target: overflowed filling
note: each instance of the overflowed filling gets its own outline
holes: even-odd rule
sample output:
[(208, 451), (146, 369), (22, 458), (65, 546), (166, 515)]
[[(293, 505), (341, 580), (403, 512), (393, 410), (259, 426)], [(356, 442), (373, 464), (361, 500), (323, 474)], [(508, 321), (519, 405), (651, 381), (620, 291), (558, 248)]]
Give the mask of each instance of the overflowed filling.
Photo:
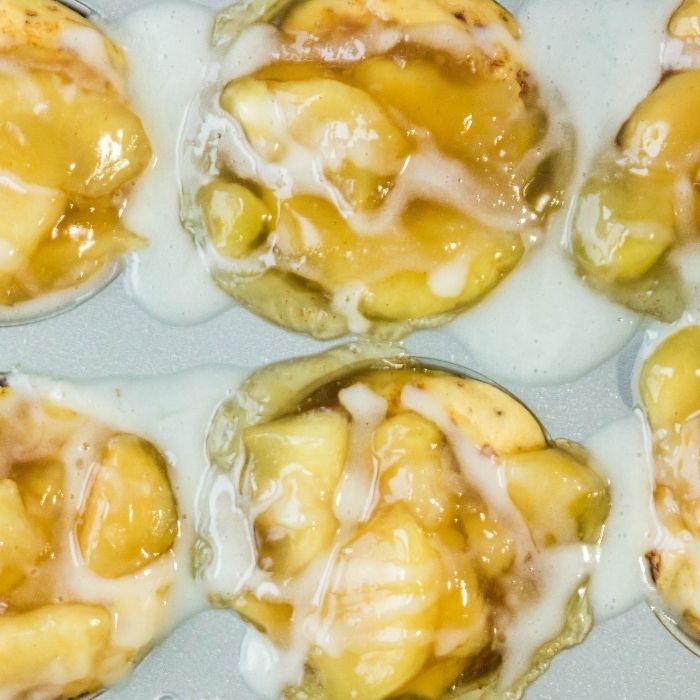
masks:
[(400, 334), (429, 319), (436, 321), (480, 299), (512, 269), (539, 234), (547, 213), (559, 205), (568, 170), (569, 135), (558, 119), (549, 116), (538, 88), (519, 57), (517, 25), (510, 15), (494, 2), (374, 0), (370, 2), (307, 0), (281, 12), (274, 23), (249, 26), (228, 49), (212, 102), (200, 104), (202, 121), (194, 148), (203, 183), (189, 216), (200, 219), (206, 234), (200, 233), (218, 283), (247, 306), (281, 324), (325, 338), (348, 332)]
[(598, 162), (582, 187), (572, 221), (571, 246), (580, 270), (592, 283), (628, 306), (668, 321), (678, 319), (687, 304), (686, 293), (678, 269), (686, 252), (697, 240), (700, 229), (700, 72), (700, 4), (694, 0), (686, 0), (671, 17), (664, 56), (665, 74), (656, 89), (638, 105), (619, 133), (615, 147)]
[(120, 215), (131, 182), (144, 170), (152, 154), (139, 118), (130, 110), (125, 93), (126, 62), (120, 50), (87, 20), (53, 0), (4, 0), (0, 9), (0, 209), (4, 214), (0, 229), (0, 307), (9, 307), (60, 292), (69, 293), (106, 277), (124, 252), (142, 246), (144, 242), (121, 224)]
[(37, 698), (74, 697), (117, 681), (158, 637), (166, 611), (167, 595), (176, 573), (172, 548), (178, 533), (178, 514), (163, 455), (154, 445), (135, 435), (117, 432), (58, 404), (28, 386), (0, 387), (0, 698)]
[(644, 364), (640, 379), (640, 395), (650, 427), (655, 470), (654, 505), (662, 534), (656, 548), (647, 555), (653, 580), (668, 611), (677, 623), (696, 639), (700, 638), (700, 486), (698, 470), (700, 461), (700, 326), (692, 325), (677, 332), (661, 343)]
[[(609, 507), (607, 483), (587, 464), (585, 452), (571, 443), (550, 443), (534, 416), (516, 400), (490, 384), (419, 367), (385, 368), (350, 372), (292, 400), (289, 393), (258, 411), (246, 399), (266, 395), (254, 381), (238, 396), (249, 422), (232, 406), (224, 407), (214, 425), (214, 462), (233, 469), (218, 478), (233, 484), (235, 495), (222, 500), (223, 486), (213, 486), (209, 501), (212, 512), (199, 569), (215, 604), (233, 608), (269, 640), (279, 658), (277, 691), (287, 698), (442, 698), (449, 690), (494, 686), (519, 692), (558, 649), (579, 641), (587, 630), (584, 613), (578, 632), (567, 631), (571, 617), (582, 614), (586, 586)], [(233, 521), (252, 547), (249, 561), (231, 549)], [(229, 564), (242, 574), (233, 585), (221, 571)]]

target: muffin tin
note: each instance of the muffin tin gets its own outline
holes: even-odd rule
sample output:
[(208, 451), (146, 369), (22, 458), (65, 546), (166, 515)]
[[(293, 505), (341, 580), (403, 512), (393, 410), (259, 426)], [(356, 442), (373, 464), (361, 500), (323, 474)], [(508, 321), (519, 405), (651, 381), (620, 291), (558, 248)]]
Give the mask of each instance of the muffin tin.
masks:
[[(127, 294), (120, 278), (87, 302), (67, 312), (32, 325), (0, 328), (0, 368), (78, 379), (117, 376), (175, 375), (189, 368), (216, 365), (237, 367), (245, 374), (272, 362), (318, 352), (331, 346), (275, 327), (236, 306), (204, 323), (191, 326), (165, 325), (141, 309)], [(700, 662), (665, 630), (648, 606), (642, 603), (620, 616), (598, 624), (582, 645), (555, 658), (551, 669), (527, 692), (527, 698), (625, 698), (694, 697), (700, 684)], [(245, 626), (234, 614), (210, 610), (185, 622), (145, 659), (126, 683), (101, 695), (106, 700), (148, 699), (161, 700), (230, 700), (254, 697), (238, 675), (238, 650)], [(626, 415), (633, 404), (631, 377), (643, 336), (638, 332), (621, 352), (574, 382), (547, 386), (519, 385), (494, 375), (467, 354), (445, 331), (433, 330), (411, 335), (403, 344), (410, 353), (484, 373), (514, 393), (538, 416), (551, 435), (581, 440)], [(110, 18), (146, 3), (136, 0), (89, 0), (94, 9)], [(598, 0), (587, 0), (591, 12), (605, 12)], [(515, 1), (502, 3), (512, 11), (528, 3)], [(217, 8), (229, 3), (212, 0), (201, 3)], [(560, 11), (566, 12), (566, 4), (575, 0), (563, 0)], [(226, 387), (221, 388), (221, 400), (226, 397)]]

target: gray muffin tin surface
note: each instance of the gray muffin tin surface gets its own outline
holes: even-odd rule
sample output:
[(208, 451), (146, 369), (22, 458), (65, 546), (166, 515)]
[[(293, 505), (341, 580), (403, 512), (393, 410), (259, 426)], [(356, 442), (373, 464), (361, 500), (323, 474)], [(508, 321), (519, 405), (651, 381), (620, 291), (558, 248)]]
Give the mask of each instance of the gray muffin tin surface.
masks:
[[(140, 309), (126, 294), (121, 278), (86, 303), (55, 318), (21, 327), (0, 328), (0, 367), (69, 378), (94, 378), (115, 375), (173, 374), (197, 366), (228, 364), (251, 370), (269, 363), (301, 355), (319, 352), (330, 345), (283, 331), (236, 307), (202, 324), (191, 326), (167, 326)], [(672, 697), (686, 699), (700, 697), (700, 660), (673, 639), (646, 606), (642, 604), (620, 616), (597, 625), (582, 645), (559, 655), (526, 695), (531, 700), (586, 700), (590, 698), (655, 700)], [(129, 680), (101, 696), (105, 700), (241, 700), (254, 697), (237, 675), (238, 651), (244, 626), (231, 612), (209, 611), (190, 619), (147, 656)], [(536, 413), (552, 435), (580, 440), (630, 412), (630, 372), (642, 338), (636, 336), (621, 353), (576, 382), (555, 386), (534, 387), (505, 384)], [(409, 352), (482, 370), (440, 330), (415, 334), (404, 343)], [(90, 0), (91, 6), (112, 17), (144, 3), (139, 0)], [(516, 1), (503, 3), (513, 10), (524, 3)], [(228, 3), (211, 1), (201, 3), (217, 7)], [(561, 0), (562, 12), (569, 3), (583, 0)]]

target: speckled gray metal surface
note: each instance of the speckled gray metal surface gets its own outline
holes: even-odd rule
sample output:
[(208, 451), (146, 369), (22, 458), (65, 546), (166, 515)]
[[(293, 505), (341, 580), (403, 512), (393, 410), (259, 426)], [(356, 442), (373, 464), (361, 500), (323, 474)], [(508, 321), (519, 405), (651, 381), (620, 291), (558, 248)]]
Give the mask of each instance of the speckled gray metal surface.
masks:
[[(209, 364), (232, 364), (251, 369), (270, 362), (323, 350), (327, 345), (275, 328), (237, 307), (204, 324), (188, 327), (168, 326), (147, 315), (128, 298), (120, 279), (88, 302), (66, 314), (30, 326), (0, 329), (0, 367), (71, 377), (164, 374)], [(672, 638), (643, 604), (625, 614), (597, 626), (582, 646), (558, 655), (551, 668), (528, 692), (529, 700), (586, 700), (590, 698), (655, 700), (672, 697), (683, 699), (700, 697), (700, 661)], [(238, 677), (237, 664), (242, 625), (233, 614), (212, 610), (189, 620), (152, 652), (124, 685), (101, 696), (104, 700), (243, 700), (254, 697)], [(637, 337), (616, 357), (575, 383), (549, 387), (522, 387), (505, 383), (535, 411), (552, 435), (581, 439), (625, 414), (630, 408), (630, 371), (640, 341)], [(405, 343), (409, 351), (481, 370), (444, 334), (438, 331), (416, 334)], [(143, 3), (139, 0), (90, 0), (91, 5), (112, 16)], [(582, 0), (560, 0), (563, 13), (568, 3)], [(523, 2), (505, 2), (512, 10)], [(208, 2), (212, 7), (227, 3)]]

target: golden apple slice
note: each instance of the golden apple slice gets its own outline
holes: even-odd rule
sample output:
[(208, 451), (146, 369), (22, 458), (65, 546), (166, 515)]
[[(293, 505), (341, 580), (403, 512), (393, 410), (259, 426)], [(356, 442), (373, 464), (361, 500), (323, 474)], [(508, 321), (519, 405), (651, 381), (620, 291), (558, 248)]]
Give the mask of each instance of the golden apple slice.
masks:
[(492, 579), (496, 578), (510, 569), (515, 559), (515, 553), (514, 542), (502, 525), (485, 513), (485, 508), (476, 504), (462, 503), (459, 510), (459, 518), (462, 528), (467, 539), (467, 546), (474, 559), (477, 569), (482, 576)]
[[(375, 244), (377, 248), (384, 243), (385, 258), (389, 245), (396, 248), (399, 261), (403, 259), (407, 267), (414, 258), (419, 270), (429, 267), (430, 273), (405, 270), (368, 285), (367, 293), (360, 305), (361, 311), (370, 318), (399, 320), (436, 315), (472, 304), (498, 284), (516, 265), (524, 253), (524, 247), (518, 236), (485, 227), (449, 208), (418, 201), (407, 208), (404, 218), (404, 229), (408, 235), (389, 237), (388, 245), (379, 237)], [(426, 264), (428, 260), (435, 261), (431, 267)], [(364, 241), (357, 241), (357, 247), (363, 246)], [(383, 259), (377, 254), (377, 264)]]
[(668, 338), (656, 349), (643, 366), (640, 378), (640, 393), (649, 420), (654, 430), (663, 430), (673, 433), (680, 429), (680, 425), (700, 410), (700, 326), (688, 326)]
[(63, 463), (56, 459), (46, 458), (14, 465), (10, 475), (17, 485), (29, 516), (40, 526), (46, 541), (56, 545), (54, 538), (57, 524), (63, 509), (65, 469)]
[(507, 462), (508, 492), (513, 502), (526, 519), (536, 540), (544, 546), (582, 542), (594, 544), (599, 540), (610, 508), (610, 498), (607, 485), (597, 473), (560, 448), (551, 448), (509, 456)]
[(336, 27), (344, 22), (357, 23), (366, 23), (373, 17), (385, 22), (407, 25), (420, 25), (436, 23), (450, 24), (460, 28), (467, 26), (487, 26), (493, 24), (503, 25), (515, 38), (519, 33), (516, 22), (502, 6), (491, 0), (414, 0), (409, 4), (401, 0), (368, 0), (362, 3), (355, 0), (309, 0), (296, 4), (284, 19), (282, 27), (285, 31), (292, 32), (300, 31), (315, 34), (321, 34)]
[[(0, 74), (0, 114), (13, 128), (0, 130), (0, 169), (10, 171), (23, 180), (45, 187), (60, 189), (68, 194), (93, 198), (108, 195), (133, 180), (144, 170), (151, 157), (150, 145), (139, 119), (122, 100), (78, 87), (65, 76), (40, 70), (19, 74)], [(42, 110), (35, 110), (38, 101), (47, 106)]]
[(0, 594), (5, 594), (21, 581), (44, 552), (47, 543), (36, 526), (31, 522), (16, 483), (9, 479), (2, 479), (0, 483)]
[(401, 689), (394, 697), (420, 698), (420, 700), (440, 700), (456, 681), (463, 672), (467, 663), (463, 657), (446, 657), (429, 662), (421, 672)]
[(379, 700), (392, 694), (419, 672), (429, 657), (439, 612), (438, 592), (444, 574), (439, 556), (405, 504), (397, 503), (377, 513), (340, 552), (332, 585), (323, 604), (323, 627), (329, 626), (330, 648), (316, 648), (309, 661), (317, 672), (328, 697), (340, 700), (355, 698)]
[(82, 206), (71, 207), (48, 238), (44, 239), (29, 260), (26, 270), (19, 272), (16, 278), (20, 285), (11, 298), (17, 302), (43, 293), (77, 286), (103, 271), (111, 263), (125, 252), (143, 247), (146, 242), (122, 226), (117, 211), (105, 200), (95, 200)]
[(46, 605), (23, 613), (7, 613), (0, 615), (0, 687), (10, 689), (14, 688), (44, 690), (49, 687), (51, 693), (63, 694), (64, 686), (71, 687), (70, 698), (101, 686), (95, 675), (110, 643), (111, 631), (111, 618), (107, 611), (100, 606), (76, 604)]
[(230, 604), (231, 608), (269, 637), (276, 645), (283, 646), (289, 641), (291, 619), (293, 614), (293, 605), (261, 599), (249, 592), (244, 592), (236, 597)]
[(517, 264), (525, 250), (519, 237), (478, 224), (453, 209), (421, 201), (408, 205), (401, 228), (370, 236), (357, 235), (329, 202), (316, 197), (296, 196), (282, 202), (277, 230), (278, 261), (288, 269), (298, 271), (331, 291), (348, 284), (358, 283), (367, 286), (359, 301), (359, 310), (370, 319), (403, 320), (441, 314), (472, 303), (489, 291)]
[(688, 39), (700, 37), (700, 0), (684, 0), (680, 6), (672, 16), (669, 25), (669, 32), (677, 38)]
[(35, 251), (41, 240), (45, 236), (54, 228), (67, 205), (67, 197), (60, 191), (28, 186), (12, 181), (5, 181), (0, 177), (0, 209), (3, 213), (3, 224), (0, 233), (0, 274), (14, 273), (26, 263), (28, 257)]
[(170, 549), (178, 532), (177, 510), (167, 473), (167, 464), (161, 453), (147, 441), (133, 435), (122, 434), (111, 438), (105, 449), (87, 499), (86, 505), (78, 523), (78, 537), (82, 553), (88, 565), (95, 573), (106, 578), (117, 578), (137, 571)]
[(387, 504), (402, 501), (409, 506), (422, 526), (428, 530), (435, 530), (441, 525), (454, 519), (456, 510), (456, 494), (448, 485), (443, 470), (450, 468), (449, 457), (445, 451), (444, 438), (436, 426), (415, 413), (407, 412), (393, 417), (385, 421), (376, 428), (371, 438), (372, 452), (380, 473), (378, 485), (380, 501)]
[[(446, 153), (466, 160), (482, 169), (490, 169), (490, 161), (501, 163), (522, 158), (542, 137), (546, 125), (537, 111), (529, 115), (522, 98), (522, 87), (516, 79), (496, 79), (478, 74), (452, 76), (434, 61), (419, 58), (400, 61), (384, 57), (362, 60), (353, 67), (353, 79), (379, 102), (406, 116), (412, 123), (428, 131)], [(438, 110), (430, 106), (440, 105)]]
[(333, 494), (344, 468), (348, 445), (348, 419), (339, 413), (330, 411), (311, 411), (305, 413), (251, 427), (246, 430), (244, 439), (248, 454), (248, 476), (253, 503), (266, 506), (255, 522), (260, 563), (265, 569), (289, 576), (299, 572), (330, 546), (339, 524), (333, 513)]
[[(48, 64), (56, 69), (65, 70), (95, 88), (123, 90), (122, 80), (126, 66), (123, 54), (111, 41), (88, 20), (61, 3), (53, 0), (3, 0), (0, 16), (0, 56), (31, 64)], [(86, 44), (90, 44), (92, 55), (80, 50)]]
[(659, 176), (638, 175), (628, 172), (617, 172), (605, 178), (593, 178), (586, 183), (579, 198), (573, 225), (573, 245), (576, 258), (584, 270), (609, 282), (627, 282), (641, 277), (651, 269), (676, 241), (674, 204), (672, 182)]
[(489, 609), (480, 586), (477, 574), (465, 551), (453, 550), (443, 554), (447, 575), (440, 601), (435, 646), (435, 656), (440, 657), (450, 656), (467, 659), (475, 655), (488, 644), (491, 638), (491, 632), (489, 624)]
[(417, 383), (420, 387), (432, 393), (440, 402), (448, 415), (479, 449), (491, 450), (497, 454), (503, 456), (525, 451), (542, 449), (546, 447), (546, 439), (540, 424), (530, 411), (518, 401), (500, 389), (483, 381), (442, 375), (426, 375)]
[(263, 201), (248, 188), (238, 183), (221, 180), (215, 180), (198, 190), (198, 199), (203, 212), (204, 221), (210, 238), (218, 251), (225, 256), (237, 258), (247, 255), (268, 231), (273, 217)]
[(635, 163), (641, 166), (664, 167), (689, 165), (698, 161), (697, 150), (700, 143), (700, 122), (693, 117), (700, 112), (700, 71), (693, 70), (669, 74), (654, 91), (637, 107), (629, 120), (620, 132), (619, 141), (627, 156)]

